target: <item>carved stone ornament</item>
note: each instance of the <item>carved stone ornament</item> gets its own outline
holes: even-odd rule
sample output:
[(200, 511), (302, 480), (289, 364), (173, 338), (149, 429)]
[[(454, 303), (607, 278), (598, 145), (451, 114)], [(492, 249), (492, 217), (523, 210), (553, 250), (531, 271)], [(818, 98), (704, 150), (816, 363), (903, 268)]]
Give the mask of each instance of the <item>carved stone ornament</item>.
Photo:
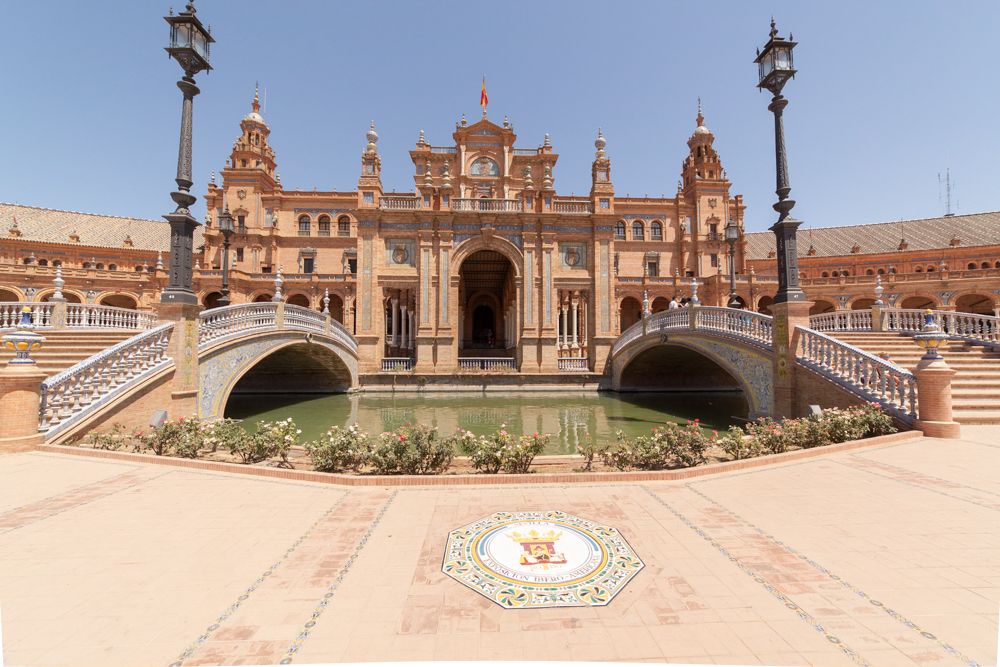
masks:
[(237, 197), (242, 200), (246, 198), (247, 194), (247, 193), (245, 189), (241, 189), (237, 190)]
[(404, 264), (408, 262), (409, 254), (407, 247), (403, 245), (396, 245), (393, 250), (392, 256), (394, 264)]

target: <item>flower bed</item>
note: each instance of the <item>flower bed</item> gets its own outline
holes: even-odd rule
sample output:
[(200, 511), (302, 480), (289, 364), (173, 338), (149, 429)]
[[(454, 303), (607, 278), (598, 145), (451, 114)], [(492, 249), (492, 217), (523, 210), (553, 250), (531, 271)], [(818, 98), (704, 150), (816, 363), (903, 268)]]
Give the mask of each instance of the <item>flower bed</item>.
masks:
[(503, 424), (498, 431), (481, 437), (463, 429), (443, 438), (435, 428), (411, 424), (373, 437), (355, 426), (331, 428), (317, 441), (300, 443), (301, 432), (291, 419), (258, 423), (255, 432), (247, 432), (237, 421), (226, 419), (209, 422), (193, 419), (169, 420), (151, 431), (130, 433), (118, 425), (105, 432), (95, 433), (75, 444), (99, 449), (137, 452), (168, 456), (341, 473), (395, 475), (461, 474), (476, 471), (484, 474), (618, 470), (666, 470), (744, 459), (895, 433), (892, 418), (875, 403), (844, 409), (829, 409), (820, 415), (777, 422), (766, 418), (748, 424), (745, 428), (731, 427), (726, 433), (706, 433), (696, 420), (683, 426), (672, 423), (653, 429), (649, 435), (629, 437), (618, 431), (616, 441), (599, 446), (592, 443), (578, 448), (579, 456), (548, 457), (535, 461), (551, 437), (545, 434), (511, 435)]

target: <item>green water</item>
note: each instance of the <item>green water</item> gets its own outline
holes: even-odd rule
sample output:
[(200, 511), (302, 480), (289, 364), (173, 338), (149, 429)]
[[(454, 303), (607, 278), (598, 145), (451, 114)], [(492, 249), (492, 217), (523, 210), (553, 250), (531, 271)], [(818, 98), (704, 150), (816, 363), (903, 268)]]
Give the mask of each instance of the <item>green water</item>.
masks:
[(444, 394), (345, 394), (323, 395), (269, 394), (234, 394), (227, 404), (226, 417), (243, 419), (249, 428), (257, 421), (293, 418), (301, 430), (303, 441), (315, 439), (333, 425), (359, 424), (362, 430), (375, 434), (407, 424), (426, 424), (438, 427), (440, 433), (449, 435), (459, 428), (482, 434), (493, 432), (505, 423), (508, 431), (517, 434), (537, 432), (553, 436), (546, 454), (575, 453), (577, 445), (593, 440), (597, 444), (613, 441), (618, 429), (630, 435), (646, 433), (668, 421), (683, 423), (697, 417), (705, 428), (723, 429), (747, 416), (747, 403), (740, 392), (586, 394), (564, 393), (500, 393), (456, 392)]

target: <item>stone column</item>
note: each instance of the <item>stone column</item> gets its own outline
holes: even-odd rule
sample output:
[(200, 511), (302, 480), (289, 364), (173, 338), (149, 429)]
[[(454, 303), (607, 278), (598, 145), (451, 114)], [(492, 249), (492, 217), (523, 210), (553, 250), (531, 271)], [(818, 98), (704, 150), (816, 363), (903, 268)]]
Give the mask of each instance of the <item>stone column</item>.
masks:
[(410, 311), (409, 332), (410, 332), (409, 339), (409, 349), (413, 350), (415, 346), (415, 336), (414, 332), (416, 328), (416, 310), (414, 304), (414, 308)]
[(403, 303), (400, 306), (400, 334), (399, 347), (405, 349), (409, 349), (409, 320), (407, 304)]
[(568, 338), (568, 306), (565, 300), (561, 300), (560, 305), (561, 326), (559, 335), (557, 338), (557, 347), (563, 347), (567, 344)]
[(813, 303), (809, 301), (787, 301), (772, 305), (773, 321), (773, 350), (772, 354), (773, 394), (772, 417), (797, 417), (796, 390), (796, 350), (798, 343), (797, 326), (809, 327), (809, 309)]
[(389, 346), (397, 346), (397, 335), (399, 324), (398, 318), (399, 310), (399, 300), (398, 295), (391, 298), (391, 333), (389, 339)]
[[(198, 316), (202, 306), (178, 301), (157, 303), (157, 310), (160, 320), (175, 322), (168, 345), (167, 355), (174, 360), (175, 365), (171, 390), (171, 403), (168, 410), (170, 418), (187, 418), (198, 417), (198, 396), (200, 384), (198, 350)], [(279, 318), (282, 316), (283, 302), (278, 304)], [(279, 327), (283, 324), (279, 319)]]
[(922, 358), (914, 370), (917, 381), (918, 409), (918, 420), (913, 425), (928, 437), (949, 438), (959, 438), (961, 425), (953, 420), (952, 407), (951, 382), (956, 371), (949, 367), (943, 357), (932, 359)]
[(3, 337), (4, 346), (15, 351), (15, 356), (0, 371), (0, 405), (4, 415), (0, 421), (0, 454), (26, 451), (43, 442), (43, 435), (39, 433), (39, 413), (41, 397), (41, 384), (47, 375), (39, 370), (29, 353), (40, 348), (44, 338), (30, 330), (30, 310), (26, 308), (17, 330)]
[(571, 308), (572, 316), (571, 314), (572, 332), (572, 347), (578, 347), (578, 328), (579, 306), (579, 298), (578, 293), (574, 293), (571, 300)]

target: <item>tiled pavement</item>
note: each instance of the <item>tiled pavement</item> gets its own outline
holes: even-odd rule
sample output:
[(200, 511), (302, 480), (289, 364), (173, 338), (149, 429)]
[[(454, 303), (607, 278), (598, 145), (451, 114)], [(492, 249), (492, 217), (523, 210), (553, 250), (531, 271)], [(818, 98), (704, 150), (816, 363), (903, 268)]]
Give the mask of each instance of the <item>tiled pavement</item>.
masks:
[[(995, 665), (1000, 574), (1000, 427), (966, 427), (962, 441), (925, 440), (832, 454), (818, 458), (682, 482), (461, 487), (351, 488), (39, 453), (0, 456), (0, 600), (6, 665), (125, 665), (306, 663), (348, 661), (510, 659), (610, 660), (789, 665)], [(504, 609), (439, 573), (448, 531), (494, 512), (558, 509), (619, 528), (647, 565), (606, 608)]]

